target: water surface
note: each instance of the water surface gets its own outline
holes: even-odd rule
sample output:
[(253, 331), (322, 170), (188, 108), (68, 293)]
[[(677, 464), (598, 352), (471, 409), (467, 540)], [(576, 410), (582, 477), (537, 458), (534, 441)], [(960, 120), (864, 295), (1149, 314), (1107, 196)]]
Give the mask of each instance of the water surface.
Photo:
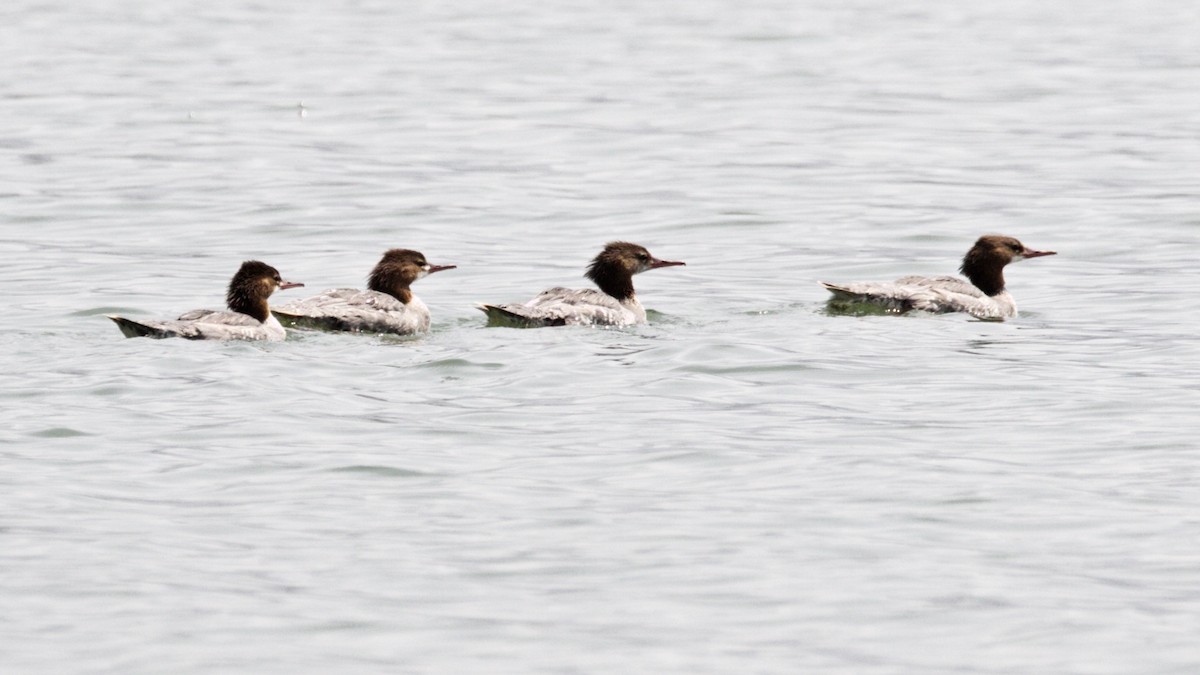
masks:
[[(1200, 448), (1197, 443), (1200, 211), (1200, 13), (1188, 3), (786, 3), (347, 3), (325, 7), (267, 2), (63, 3), (15, 0), (0, 12), (0, 278), (7, 318), (0, 340), (0, 664), (5, 672), (218, 672), (1081, 672), (1194, 672), (1200, 665)], [(126, 340), (103, 314), (162, 317), (217, 304), (240, 260), (262, 258), (311, 289), (360, 285), (384, 248), (419, 248), (435, 263), (460, 265), (413, 287), (435, 313), (432, 332), (412, 339), (305, 333), (278, 345)], [(1007, 276), (1023, 315), (1003, 324), (958, 317), (829, 316), (818, 283), (951, 273), (972, 241), (997, 231), (1060, 254), (1013, 266)], [(627, 239), (689, 264), (636, 278), (652, 322), (624, 330), (487, 328), (472, 302), (524, 300), (548, 285), (579, 284), (589, 258), (608, 240)]]

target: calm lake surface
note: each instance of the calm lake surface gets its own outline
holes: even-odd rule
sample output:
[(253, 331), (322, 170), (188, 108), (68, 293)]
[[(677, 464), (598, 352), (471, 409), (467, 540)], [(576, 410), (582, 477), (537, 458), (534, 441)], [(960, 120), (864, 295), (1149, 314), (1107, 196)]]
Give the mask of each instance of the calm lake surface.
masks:
[[(1200, 5), (1178, 2), (726, 2), (169, 2), (8, 0), (0, 10), (0, 279), (6, 303), (0, 348), (0, 669), (5, 673), (647, 672), (1197, 673), (1200, 654)], [(331, 287), (358, 286), (389, 247), (418, 248), (433, 262), (460, 266), (413, 286), (434, 313), (433, 331), (416, 339), (297, 332), (279, 344), (125, 340), (104, 313), (157, 319), (223, 303), (224, 287), (242, 259), (261, 258), (308, 287), (279, 294), (280, 302)], [(818, 283), (952, 273), (975, 237), (995, 231), (1060, 254), (1015, 265), (1006, 276), (1023, 314), (1004, 324), (953, 316), (832, 316)], [(488, 328), (473, 302), (523, 301), (548, 285), (587, 285), (582, 269), (605, 242), (618, 238), (688, 264), (635, 278), (652, 322), (625, 330)]]

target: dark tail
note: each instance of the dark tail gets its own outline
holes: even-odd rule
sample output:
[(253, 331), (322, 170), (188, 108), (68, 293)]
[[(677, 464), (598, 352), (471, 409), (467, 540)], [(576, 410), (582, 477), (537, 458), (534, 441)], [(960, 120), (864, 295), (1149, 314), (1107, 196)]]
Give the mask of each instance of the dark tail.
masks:
[(842, 300), (853, 300), (862, 298), (861, 294), (855, 293), (843, 286), (822, 281), (819, 283), (833, 294), (833, 299)]
[(348, 330), (341, 320), (334, 317), (315, 317), (298, 314), (294, 314), (279, 310), (271, 309), (271, 313), (278, 319), (283, 326), (290, 328), (298, 328), (331, 331), (337, 331)]
[(564, 318), (553, 319), (527, 316), (506, 307), (487, 304), (477, 304), (476, 306), (488, 316), (488, 326), (499, 326), (523, 328), (567, 325)]
[(159, 339), (162, 338), (174, 337), (174, 334), (133, 320), (118, 316), (108, 315), (108, 318), (115, 322), (121, 331), (127, 338), (140, 337), (146, 337)]
[(857, 316), (892, 314), (903, 314), (912, 309), (911, 301), (855, 291), (847, 287), (825, 282), (820, 282), (832, 295), (827, 301), (826, 306), (830, 314)]

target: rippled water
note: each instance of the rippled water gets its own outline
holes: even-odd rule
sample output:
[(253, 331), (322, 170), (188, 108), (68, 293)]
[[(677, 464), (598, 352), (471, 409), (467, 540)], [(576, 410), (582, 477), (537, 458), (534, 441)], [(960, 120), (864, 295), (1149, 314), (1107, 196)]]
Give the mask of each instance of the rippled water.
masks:
[[(1200, 246), (1200, 9), (1175, 2), (885, 2), (505, 3), (55, 2), (11, 0), (0, 11), (0, 284), (8, 304), (0, 344), (0, 669), (6, 672), (788, 672), (1195, 672), (1200, 666), (1200, 484), (1197, 257)], [(459, 266), (414, 287), (435, 313), (432, 333), (409, 340), (305, 333), (278, 345), (125, 340), (103, 313), (159, 318), (217, 305), (240, 260), (260, 257), (309, 288), (360, 285), (383, 249), (398, 245)], [(995, 230), (1061, 254), (1011, 267), (1007, 278), (1023, 315), (1005, 324), (946, 317), (829, 316), (818, 283), (952, 272), (975, 236)], [(608, 239), (631, 239), (687, 265), (637, 277), (652, 323), (628, 330), (487, 328), (472, 302), (522, 300), (550, 284), (578, 284), (590, 256)]]

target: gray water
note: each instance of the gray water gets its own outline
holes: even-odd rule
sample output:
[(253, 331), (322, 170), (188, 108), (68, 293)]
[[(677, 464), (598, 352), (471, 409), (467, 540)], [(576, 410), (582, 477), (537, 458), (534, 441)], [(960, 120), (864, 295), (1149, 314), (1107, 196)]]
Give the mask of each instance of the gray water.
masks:
[[(1187, 2), (717, 2), (94, 2), (7, 1), (0, 10), (0, 282), (6, 302), (0, 362), (0, 666), (3, 673), (646, 672), (1195, 673), (1200, 667), (1200, 318), (1200, 8)], [(418, 248), (433, 262), (460, 266), (413, 286), (434, 313), (433, 331), (413, 340), (299, 332), (276, 344), (125, 340), (104, 313), (157, 319), (221, 304), (225, 284), (242, 259), (259, 258), (309, 286), (277, 297), (357, 284), (388, 247)], [(963, 317), (831, 316), (818, 283), (951, 273), (977, 235), (1005, 232), (1060, 255), (1018, 264), (1007, 275), (1023, 314), (1002, 324)], [(626, 330), (488, 328), (473, 302), (522, 301), (548, 285), (586, 285), (581, 271), (606, 240), (628, 239), (686, 265), (636, 277), (651, 323)]]

